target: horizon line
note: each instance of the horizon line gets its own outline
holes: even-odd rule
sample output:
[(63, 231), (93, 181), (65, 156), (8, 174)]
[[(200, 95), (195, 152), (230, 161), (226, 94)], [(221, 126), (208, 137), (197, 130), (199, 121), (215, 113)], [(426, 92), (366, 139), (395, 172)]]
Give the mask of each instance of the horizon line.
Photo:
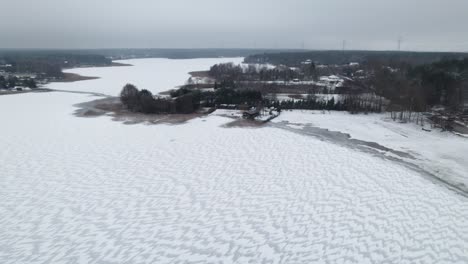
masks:
[(312, 49), (290, 48), (257, 48), (241, 47), (235, 48), (217, 47), (195, 48), (160, 48), (162, 47), (154, 48), (144, 48), (140, 47), (136, 48), (129, 47), (125, 48), (119, 47), (121, 48), (100, 47), (98, 48), (67, 48), (69, 47), (55, 48), (51, 47), (45, 48), (35, 48), (31, 47), (25, 48), (0, 47), (0, 50), (19, 51), (59, 51), (102, 50), (178, 50), (182, 51), (197, 50), (237, 50), (280, 51), (310, 52), (318, 52), (322, 51), (325, 52), (329, 51), (338, 52), (384, 52), (407, 53), (468, 53), (468, 51), (458, 51), (436, 50), (402, 50), (380, 49), (351, 49), (347, 50), (337, 49)]

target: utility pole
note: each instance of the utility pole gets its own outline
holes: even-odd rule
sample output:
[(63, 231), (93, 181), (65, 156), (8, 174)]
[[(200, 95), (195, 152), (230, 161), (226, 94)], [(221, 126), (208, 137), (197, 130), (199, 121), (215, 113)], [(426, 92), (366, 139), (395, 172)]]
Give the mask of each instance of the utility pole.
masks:
[(342, 48), (343, 54), (346, 49), (346, 40), (343, 40), (342, 44)]
[(401, 51), (401, 46), (403, 39), (401, 36), (399, 36), (398, 41), (398, 51)]

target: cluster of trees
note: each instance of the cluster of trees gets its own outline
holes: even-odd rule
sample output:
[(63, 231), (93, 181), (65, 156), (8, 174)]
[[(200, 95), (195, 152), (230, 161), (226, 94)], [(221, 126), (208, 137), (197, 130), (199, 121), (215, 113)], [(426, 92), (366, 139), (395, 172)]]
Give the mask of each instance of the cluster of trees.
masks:
[[(273, 68), (269, 68), (264, 66), (253, 65), (249, 65), (245, 68), (243, 68), (239, 65), (236, 65), (232, 63), (225, 63), (221, 64), (217, 64), (211, 67), (209, 71), (209, 75), (217, 80), (224, 81), (232, 81), (236, 82), (245, 81), (289, 81), (295, 79), (303, 79), (305, 75), (299, 68), (292, 68), (284, 66), (278, 66)], [(308, 75), (311, 71), (312, 67), (308, 66), (307, 70)]]
[[(323, 76), (336, 75), (353, 77), (356, 72), (361, 72), (362, 66), (358, 64), (334, 65), (320, 65), (320, 68), (312, 61), (303, 62), (299, 67), (292, 68), (284, 66), (269, 67), (258, 65), (250, 65), (243, 67), (230, 63), (213, 65), (208, 74), (216, 80), (215, 84), (215, 88), (225, 87), (229, 88), (258, 90), (264, 93), (280, 93), (307, 94), (330, 93), (330, 86), (314, 83), (319, 80), (319, 76)], [(333, 93), (344, 94), (350, 93), (354, 94), (359, 93), (367, 93), (371, 90), (359, 79), (349, 79), (345, 80), (345, 85), (333, 89)]]
[(240, 104), (255, 105), (262, 102), (263, 98), (262, 94), (258, 91), (248, 90), (240, 90), (228, 88), (220, 88), (212, 92), (206, 92), (202, 94), (202, 101), (207, 105), (215, 106), (222, 104)]
[(121, 102), (130, 110), (136, 112), (149, 113), (191, 113), (202, 107), (214, 107), (225, 104), (237, 104), (256, 105), (264, 101), (261, 93), (257, 91), (247, 90), (238, 90), (230, 88), (220, 88), (214, 91), (202, 91), (189, 89), (185, 87), (175, 90), (170, 93), (171, 98), (156, 98), (149, 90), (140, 90), (135, 86), (131, 84), (127, 84), (123, 88), (120, 94)]
[(222, 64), (217, 64), (212, 66), (209, 71), (209, 75), (217, 80), (235, 81), (239, 81), (242, 77), (243, 73), (243, 69), (239, 66), (241, 65), (236, 65), (232, 63), (220, 63)]
[(13, 88), (17, 86), (21, 86), (31, 88), (37, 88), (37, 85), (34, 79), (30, 78), (20, 78), (11, 75), (6, 78), (4, 76), (0, 76), (0, 89), (9, 89)]
[(317, 99), (315, 96), (311, 95), (305, 99), (297, 100), (285, 100), (281, 101), (275, 100), (267, 101), (266, 105), (274, 107), (280, 109), (295, 109), (318, 110), (327, 110), (344, 111), (348, 111), (352, 113), (358, 113), (381, 112), (383, 109), (383, 99), (379, 97), (375, 96), (367, 95), (348, 95), (344, 96), (339, 100), (337, 100), (333, 97), (327, 100)]
[(297, 69), (292, 69), (288, 67), (284, 66), (280, 67), (276, 67), (271, 69), (269, 68), (263, 68), (258, 71), (259, 72), (252, 72), (252, 76), (254, 80), (265, 81), (290, 81), (296, 79), (302, 79), (304, 78), (304, 74), (300, 71)]
[(214, 107), (218, 106), (222, 104), (234, 104), (238, 105), (242, 104), (251, 105), (256, 105), (264, 100), (261, 92), (252, 90), (240, 90), (232, 88), (233, 87), (228, 88), (223, 85), (225, 84), (220, 84), (221, 88), (215, 89), (215, 91), (206, 91), (194, 90), (183, 87), (177, 90), (172, 91), (170, 95), (173, 98), (178, 98), (184, 96), (190, 95), (193, 99), (196, 106), (209, 107)]
[(386, 67), (381, 67), (377, 70), (376, 70), (370, 79), (370, 86), (374, 89), (375, 93), (388, 99), (393, 109), (405, 109), (418, 112), (427, 110), (427, 105), (424, 99), (424, 88), (408, 78), (406, 73), (402, 70), (397, 70)]
[(467, 100), (466, 93), (468, 90), (468, 59), (464, 59), (462, 60), (446, 60), (428, 65), (419, 66), (409, 71), (409, 76), (415, 80), (419, 85), (424, 87), (424, 98), (429, 106), (437, 105), (443, 105), (454, 110), (459, 110), (460, 106)]
[(199, 104), (191, 93), (181, 95), (174, 99), (166, 98), (157, 98), (149, 91), (145, 89), (140, 90), (135, 86), (131, 84), (126, 84), (123, 88), (120, 94), (121, 103), (126, 106), (130, 111), (146, 113), (146, 114), (157, 113), (184, 113), (186, 114), (191, 113), (198, 108)]
[(374, 70), (369, 84), (374, 89), (377, 94), (389, 99), (393, 107), (402, 111), (417, 112), (425, 111), (430, 108), (437, 105), (445, 106), (450, 111), (457, 111), (461, 110), (463, 105), (468, 99), (467, 95), (468, 91), (468, 58), (461, 60), (446, 60), (430, 64), (417, 66), (405, 65), (401, 65), (397, 68), (379, 65)]

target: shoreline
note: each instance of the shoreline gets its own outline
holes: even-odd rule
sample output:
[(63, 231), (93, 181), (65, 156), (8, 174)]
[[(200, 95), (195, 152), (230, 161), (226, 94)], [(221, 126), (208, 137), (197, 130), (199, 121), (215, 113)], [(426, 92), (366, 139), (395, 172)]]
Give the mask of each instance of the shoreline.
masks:
[[(52, 81), (49, 83), (65, 83), (90, 80), (100, 79), (102, 77), (90, 76), (83, 76), (79, 74), (67, 72), (64, 72), (64, 78), (57, 80)], [(90, 68), (94, 68), (113, 67), (129, 67), (133, 66), (132, 64), (128, 64), (115, 62), (113, 62), (109, 65), (89, 66), (70, 68), (71, 69)], [(65, 69), (65, 70), (69, 70), (70, 69)]]
[(63, 68), (63, 70), (79, 69), (82, 68), (96, 68), (113, 67), (130, 67), (135, 65), (125, 63), (115, 62), (113, 61), (111, 64), (107, 65), (87, 65), (74, 67), (68, 68)]
[(112, 62), (110, 66), (101, 66), (104, 67), (130, 67), (134, 66), (134, 65), (126, 63)]
[(36, 93), (51, 92), (51, 90), (47, 88), (33, 88), (35, 89), (20, 91), (0, 90), (0, 96), (7, 95), (25, 94), (26, 93)]

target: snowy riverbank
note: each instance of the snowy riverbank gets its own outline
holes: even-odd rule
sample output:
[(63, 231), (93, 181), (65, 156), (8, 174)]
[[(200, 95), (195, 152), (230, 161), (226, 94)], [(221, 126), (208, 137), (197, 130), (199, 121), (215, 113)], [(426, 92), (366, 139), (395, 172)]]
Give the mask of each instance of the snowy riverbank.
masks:
[[(347, 134), (353, 139), (369, 142), (373, 142), (390, 149), (411, 155), (411, 158), (405, 157), (397, 157), (415, 165), (439, 178), (468, 193), (468, 158), (465, 153), (468, 153), (468, 139), (457, 136), (449, 132), (441, 132), (440, 129), (435, 129), (430, 132), (422, 130), (421, 127), (413, 123), (401, 123), (391, 120), (387, 114), (352, 115), (346, 112), (310, 111), (286, 111), (274, 122), (286, 122), (299, 128), (303, 128), (307, 126), (317, 127)], [(386, 155), (392, 156), (392, 152), (387, 152)]]

